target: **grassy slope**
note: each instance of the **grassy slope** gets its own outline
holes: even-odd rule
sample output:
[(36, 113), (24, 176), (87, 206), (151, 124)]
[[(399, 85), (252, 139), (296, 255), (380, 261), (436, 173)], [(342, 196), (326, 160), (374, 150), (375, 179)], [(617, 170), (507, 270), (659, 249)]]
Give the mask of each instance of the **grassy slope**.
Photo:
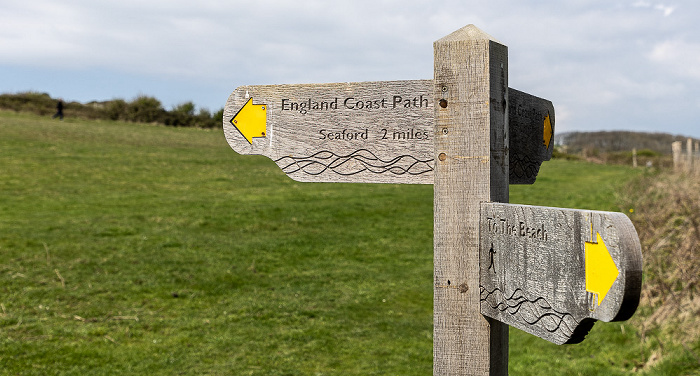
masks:
[[(246, 375), (373, 374), (428, 375), (432, 370), (432, 187), (352, 184), (301, 184), (288, 179), (269, 159), (253, 156), (239, 156), (228, 148), (221, 132), (116, 123), (69, 120), (60, 123), (33, 116), (0, 112), (0, 329), (0, 374), (227, 374)], [(513, 329), (510, 366), (512, 374), (596, 374), (603, 368), (616, 375), (632, 368), (641, 349), (631, 327), (622, 332), (620, 324), (599, 323), (582, 345), (558, 347)], [(629, 169), (560, 161), (545, 163), (536, 185), (512, 187), (510, 202), (607, 210), (615, 210), (614, 189), (635, 174)]]

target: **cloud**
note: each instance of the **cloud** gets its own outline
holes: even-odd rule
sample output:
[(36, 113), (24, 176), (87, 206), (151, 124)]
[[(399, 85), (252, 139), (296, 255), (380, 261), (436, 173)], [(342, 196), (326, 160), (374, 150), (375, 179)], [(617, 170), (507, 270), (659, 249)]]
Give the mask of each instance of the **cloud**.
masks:
[(674, 6), (668, 6), (664, 4), (660, 3), (655, 4), (651, 2), (647, 1), (637, 1), (631, 5), (636, 8), (647, 8), (657, 10), (662, 12), (665, 18), (669, 16), (675, 11), (676, 7)]
[(663, 12), (664, 16), (667, 17), (671, 15), (675, 10), (675, 7), (663, 5), (664, 4), (656, 4), (654, 8)]
[(694, 88), (700, 73), (697, 19), (700, 3), (678, 0), (673, 5), (657, 0), (612, 2), (605, 0), (515, 2), (506, 0), (483, 2), (447, 0), (432, 4), (417, 0), (308, 0), (303, 2), (275, 0), (242, 1), (128, 0), (44, 0), (18, 1), (0, 0), (0, 51), (0, 92), (4, 82), (25, 83), (27, 88), (58, 91), (62, 97), (70, 97), (65, 91), (74, 90), (78, 99), (92, 100), (106, 91), (96, 91), (95, 84), (77, 79), (56, 81), (54, 88), (30, 75), (6, 80), (3, 74), (30, 67), (26, 72), (59, 71), (79, 77), (81, 72), (91, 72), (91, 77), (103, 76), (100, 86), (109, 85), (109, 80), (122, 80), (111, 84), (131, 96), (142, 93), (165, 99), (164, 103), (190, 100), (210, 108), (218, 108), (237, 85), (416, 79), (433, 77), (432, 42), (468, 24), (474, 24), (509, 47), (509, 79), (512, 87), (552, 100), (557, 109), (562, 108), (557, 129), (584, 129), (594, 123), (593, 114), (601, 111), (632, 112), (641, 119), (633, 126), (654, 128), (658, 109), (670, 106), (698, 106), (688, 98), (700, 98), (700, 89)]
[(700, 43), (692, 43), (677, 39), (666, 41), (656, 44), (648, 55), (648, 58), (653, 62), (660, 65), (672, 75), (689, 79), (700, 80)]

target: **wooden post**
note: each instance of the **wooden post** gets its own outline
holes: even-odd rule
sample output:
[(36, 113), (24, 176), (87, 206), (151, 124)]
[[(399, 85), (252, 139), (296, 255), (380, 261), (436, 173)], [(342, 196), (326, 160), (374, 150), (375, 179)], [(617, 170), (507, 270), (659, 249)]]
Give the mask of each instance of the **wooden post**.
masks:
[(489, 201), (508, 202), (508, 81), (507, 48), (473, 25), (469, 25), (439, 40), (434, 43), (435, 153), (436, 159), (434, 192), (434, 375), (506, 375), (508, 365), (508, 325), (484, 317), (480, 311), (479, 270), (479, 239), (480, 203)]
[(686, 160), (686, 169), (687, 173), (691, 173), (693, 168), (692, 163), (693, 165), (693, 148), (692, 139), (689, 138), (687, 139), (686, 148), (687, 155)]
[(700, 142), (695, 141), (694, 156), (694, 162), (695, 170), (694, 168), (695, 173), (700, 173)]
[(637, 158), (637, 152), (636, 148), (633, 148), (632, 152), (633, 162), (633, 167), (636, 168), (638, 167)]
[(680, 172), (682, 169), (682, 161), (681, 157), (682, 151), (682, 145), (681, 141), (676, 141), (672, 143), (673, 160), (674, 170), (676, 172)]

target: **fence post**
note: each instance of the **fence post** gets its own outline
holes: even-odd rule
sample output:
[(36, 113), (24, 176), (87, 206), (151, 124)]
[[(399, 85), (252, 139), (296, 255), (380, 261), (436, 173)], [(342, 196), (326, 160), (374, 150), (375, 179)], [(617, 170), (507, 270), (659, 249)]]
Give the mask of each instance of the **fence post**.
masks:
[(434, 375), (506, 375), (508, 366), (508, 325), (484, 317), (480, 312), (479, 269), (479, 237), (480, 203), (489, 201), (508, 202), (508, 91), (508, 69), (507, 48), (471, 24), (435, 42), (434, 43), (435, 149), (436, 160), (434, 189)]
[(686, 169), (687, 173), (691, 173), (693, 170), (693, 146), (692, 139), (688, 138), (686, 144), (686, 150), (687, 154), (686, 163)]
[(673, 161), (674, 171), (679, 173), (682, 169), (682, 162), (681, 158), (682, 150), (682, 144), (680, 141), (676, 141), (672, 143)]
[(693, 161), (694, 168), (694, 172), (698, 174), (700, 174), (700, 142), (695, 141), (694, 156), (694, 163)]

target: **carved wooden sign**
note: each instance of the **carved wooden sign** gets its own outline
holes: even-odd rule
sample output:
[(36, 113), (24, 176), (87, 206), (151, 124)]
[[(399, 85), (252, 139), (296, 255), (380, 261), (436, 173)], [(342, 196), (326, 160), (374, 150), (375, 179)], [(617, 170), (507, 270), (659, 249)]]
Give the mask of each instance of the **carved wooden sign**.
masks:
[[(435, 105), (432, 80), (411, 80), (405, 81), (290, 85), (243, 86), (236, 89), (229, 98), (225, 107), (223, 121), (226, 138), (231, 147), (240, 154), (258, 154), (268, 156), (290, 177), (297, 181), (312, 182), (347, 182), (433, 184), (435, 160), (434, 153), (434, 133)], [(509, 100), (511, 184), (532, 184), (535, 180), (540, 164), (551, 157), (553, 147), (554, 109), (551, 102), (510, 88)]]
[[(224, 111), (224, 129), (227, 140), (233, 149), (240, 154), (260, 154), (269, 157), (293, 180), (308, 182), (355, 182), (432, 184), (434, 163), (432, 119), (433, 115), (432, 86), (424, 81), (382, 82), (293, 85), (249, 86), (238, 87), (230, 96)], [(246, 114), (248, 107), (261, 113), (262, 124), (252, 130), (242, 128), (249, 119), (239, 117)]]
[(629, 218), (622, 213), (566, 209), (496, 203), (482, 203), (480, 217), (480, 288), (481, 310), (483, 314), (557, 344), (581, 342), (596, 320), (619, 321), (628, 319), (636, 310), (639, 300), (642, 276), (642, 256), (638, 236)]

